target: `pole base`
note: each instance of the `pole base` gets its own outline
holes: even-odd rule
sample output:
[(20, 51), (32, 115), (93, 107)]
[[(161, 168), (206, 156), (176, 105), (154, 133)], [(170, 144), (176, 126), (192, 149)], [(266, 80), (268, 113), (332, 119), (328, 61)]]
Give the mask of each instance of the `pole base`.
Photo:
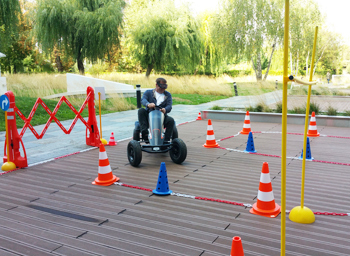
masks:
[(290, 211), (289, 215), (289, 219), (294, 222), (304, 224), (310, 224), (315, 222), (315, 216), (313, 212), (308, 208), (306, 207), (296, 206)]
[(6, 162), (2, 165), (1, 170), (4, 171), (11, 171), (15, 169), (16, 169), (16, 165), (12, 162)]

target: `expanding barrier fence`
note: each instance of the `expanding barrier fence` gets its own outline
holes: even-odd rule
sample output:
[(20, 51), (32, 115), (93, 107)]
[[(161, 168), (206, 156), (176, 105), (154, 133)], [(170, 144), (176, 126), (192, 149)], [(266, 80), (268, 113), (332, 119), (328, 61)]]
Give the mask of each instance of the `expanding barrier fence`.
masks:
[[(9, 138), (5, 140), (3, 161), (4, 163), (8, 160), (16, 165), (16, 167), (23, 168), (28, 166), (27, 157), (22, 138), (28, 127), (30, 129), (37, 139), (42, 139), (51, 123), (53, 120), (60, 127), (65, 134), (70, 134), (79, 118), (86, 127), (86, 144), (90, 146), (100, 146), (100, 136), (97, 123), (95, 111), (95, 105), (94, 101), (95, 97), (94, 89), (91, 87), (87, 87), (87, 96), (78, 112), (71, 103), (67, 100), (65, 96), (62, 96), (52, 112), (40, 98), (38, 98), (31, 111), (27, 119), (16, 106), (14, 93), (8, 90), (5, 94), (10, 99), (10, 105), (7, 111), (7, 120), (8, 134)], [(50, 116), (45, 126), (40, 135), (38, 133), (30, 123), (39, 105), (43, 107)], [(60, 107), (64, 101), (76, 115), (68, 130), (63, 125), (55, 116)], [(24, 125), (19, 134), (16, 123), (16, 117), (15, 112), (24, 121)], [(81, 115), (86, 106), (88, 104), (88, 120), (86, 121)], [(8, 156), (6, 148), (7, 146), (7, 141), (9, 141), (9, 151)], [(23, 152), (21, 156), (21, 147)]]

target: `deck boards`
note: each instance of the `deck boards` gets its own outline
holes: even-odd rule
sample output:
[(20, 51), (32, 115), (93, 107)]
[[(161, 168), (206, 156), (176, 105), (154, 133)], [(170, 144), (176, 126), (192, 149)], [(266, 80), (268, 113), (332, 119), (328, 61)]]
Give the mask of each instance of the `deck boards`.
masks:
[[(272, 219), (250, 214), (248, 208), (236, 205), (172, 196), (157, 196), (147, 191), (115, 185), (106, 187), (91, 185), (92, 181), (98, 176), (98, 148), (88, 151), (16, 171), (0, 176), (0, 255), (126, 255), (175, 255), (195, 256), (230, 255), (232, 236), (241, 236), (245, 255), (280, 255), (280, 215)], [(207, 149), (201, 146), (206, 142), (207, 121), (198, 121), (178, 126), (179, 136), (187, 144), (188, 154), (186, 161), (181, 165), (173, 164), (168, 154), (144, 154), (141, 164), (137, 169), (129, 165), (126, 155), (127, 141), (119, 142), (116, 147), (106, 147), (108, 158), (114, 175), (119, 176), (122, 183), (151, 189), (155, 189), (161, 161), (166, 163), (170, 189), (177, 193), (249, 204), (255, 203), (259, 185), (262, 163), (268, 162), (275, 200), (280, 205), (281, 178), (280, 171), (281, 159), (277, 156), (281, 156), (281, 125), (270, 123), (252, 123), (255, 148), (261, 155), (242, 153), (246, 146), (247, 136), (241, 135), (225, 139), (238, 133), (242, 128), (242, 122), (213, 121), (215, 136), (222, 148)], [(350, 217), (317, 215), (315, 224), (306, 225), (290, 222), (287, 213), (286, 228), (286, 255), (334, 255), (345, 256), (350, 254)], [(345, 213), (350, 212), (347, 204), (349, 200), (350, 166), (306, 161), (305, 195), (304, 204), (315, 212), (330, 212)], [(287, 134), (287, 211), (300, 204), (301, 176), (302, 161), (293, 158), (301, 155), (303, 136), (295, 134)], [(317, 138), (310, 138), (312, 156), (317, 160), (349, 164), (349, 139), (322, 136)], [(317, 127), (321, 135), (349, 136), (349, 128)], [(288, 125), (288, 133), (303, 133), (303, 125)]]

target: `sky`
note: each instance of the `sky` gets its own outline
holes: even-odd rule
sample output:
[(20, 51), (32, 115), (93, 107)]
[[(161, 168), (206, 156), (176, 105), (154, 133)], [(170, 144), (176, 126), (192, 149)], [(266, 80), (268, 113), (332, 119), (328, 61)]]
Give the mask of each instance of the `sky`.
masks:
[[(313, 0), (318, 3), (322, 13), (326, 14), (327, 18), (326, 19), (326, 23), (330, 30), (334, 31), (340, 34), (342, 34), (347, 43), (350, 44), (350, 13), (349, 14), (350, 6), (350, 0)], [(190, 3), (194, 12), (197, 13), (201, 12), (205, 10), (213, 10), (218, 8), (219, 0), (176, 0), (178, 1), (182, 1)], [(291, 3), (294, 0), (290, 0)], [(349, 17), (347, 20), (346, 17)]]

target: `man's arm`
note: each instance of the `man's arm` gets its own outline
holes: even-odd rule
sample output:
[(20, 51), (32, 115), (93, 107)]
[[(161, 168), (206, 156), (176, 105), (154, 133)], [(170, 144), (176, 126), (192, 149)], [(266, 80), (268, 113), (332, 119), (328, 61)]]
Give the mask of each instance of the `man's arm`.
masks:
[(165, 110), (166, 110), (166, 113), (170, 113), (172, 109), (172, 97), (170, 93), (167, 95)]
[(145, 91), (143, 95), (141, 100), (141, 104), (147, 108), (147, 106), (150, 102), (148, 100), (148, 93), (149, 95), (148, 91), (149, 90)]

